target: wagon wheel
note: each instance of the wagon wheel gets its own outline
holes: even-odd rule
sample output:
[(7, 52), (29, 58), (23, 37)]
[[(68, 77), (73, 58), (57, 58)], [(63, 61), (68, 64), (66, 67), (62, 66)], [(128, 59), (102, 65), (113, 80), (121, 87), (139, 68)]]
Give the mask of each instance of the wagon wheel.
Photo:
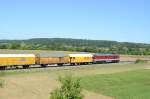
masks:
[(29, 68), (29, 65), (23, 65), (23, 69), (25, 69)]
[(63, 66), (63, 63), (59, 63), (56, 65), (60, 66)]
[(41, 64), (41, 68), (42, 66), (43, 68), (48, 66), (45, 64)]
[(5, 70), (6, 68), (6, 66), (0, 66), (0, 70)]

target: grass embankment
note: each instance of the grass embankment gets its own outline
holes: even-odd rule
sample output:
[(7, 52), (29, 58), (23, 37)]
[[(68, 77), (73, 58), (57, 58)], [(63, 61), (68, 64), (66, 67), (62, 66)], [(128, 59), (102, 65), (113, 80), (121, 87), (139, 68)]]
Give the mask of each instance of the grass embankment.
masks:
[(137, 71), (132, 71), (119, 73), (111, 74), (99, 75), (83, 77), (81, 80), (82, 81), (82, 85), (85, 89), (99, 93), (109, 96), (114, 97), (116, 99), (149, 99), (150, 97), (150, 70), (139, 70)]
[(76, 67), (76, 66), (73, 68), (68, 67), (70, 66), (54, 68), (53, 67), (43, 68), (35, 68), (23, 70), (22, 69), (10, 70), (4, 71), (0, 71), (0, 75), (7, 76), (24, 75), (30, 75), (43, 74), (52, 75), (56, 77), (57, 76), (63, 75), (67, 73), (68, 74), (72, 74), (74, 76), (84, 76), (88, 75), (103, 74), (109, 74), (118, 72), (122, 72), (135, 70), (142, 69), (146, 68), (149, 63), (138, 64), (130, 63), (122, 63), (118, 64), (99, 64), (87, 65), (81, 66), (77, 68)]

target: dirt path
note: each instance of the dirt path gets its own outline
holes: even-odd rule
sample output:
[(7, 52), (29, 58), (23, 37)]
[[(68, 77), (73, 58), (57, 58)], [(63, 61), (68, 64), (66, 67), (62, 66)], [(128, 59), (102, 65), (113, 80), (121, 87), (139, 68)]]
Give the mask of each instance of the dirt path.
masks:
[(39, 76), (41, 75), (35, 76), (31, 76), (31, 75), (29, 76), (23, 76), (7, 77), (4, 79), (6, 83), (5, 82), (5, 87), (1, 89), (0, 90), (0, 99), (11, 99), (9, 98), (14, 99), (49, 99), (49, 97), (50, 91), (57, 87), (59, 85), (58, 82), (50, 77), (44, 76)]

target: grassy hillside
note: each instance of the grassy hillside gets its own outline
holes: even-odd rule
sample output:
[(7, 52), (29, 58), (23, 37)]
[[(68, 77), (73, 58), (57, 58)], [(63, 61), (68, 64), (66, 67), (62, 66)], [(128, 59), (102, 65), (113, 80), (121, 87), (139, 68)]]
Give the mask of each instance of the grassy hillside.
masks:
[(87, 52), (91, 52), (108, 53), (112, 53), (127, 54), (146, 55), (150, 55), (150, 44), (137, 43), (121, 42), (114, 41), (100, 40), (92, 40), (78, 39), (74, 39), (56, 38), (35, 38), (37, 39), (19, 40), (0, 40), (0, 49), (15, 49), (38, 50), (50, 50), (67, 51), (74, 51)]

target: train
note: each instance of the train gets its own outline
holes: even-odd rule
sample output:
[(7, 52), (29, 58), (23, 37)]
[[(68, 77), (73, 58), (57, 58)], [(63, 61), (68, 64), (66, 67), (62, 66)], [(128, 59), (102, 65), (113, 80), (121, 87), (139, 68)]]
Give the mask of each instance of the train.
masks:
[(62, 54), (58, 53), (52, 54), (44, 53), (46, 54), (41, 53), (39, 54), (0, 54), (0, 69), (6, 69), (8, 67), (15, 67), (22, 66), (24, 69), (28, 68), (32, 65), (40, 65), (42, 67), (47, 67), (45, 66), (56, 64), (58, 66), (62, 66), (66, 64), (73, 65), (82, 65), (91, 64), (108, 63), (117, 63), (121, 60), (120, 59), (119, 55), (115, 54), (102, 54), (94, 53), (96, 54), (84, 53)]

